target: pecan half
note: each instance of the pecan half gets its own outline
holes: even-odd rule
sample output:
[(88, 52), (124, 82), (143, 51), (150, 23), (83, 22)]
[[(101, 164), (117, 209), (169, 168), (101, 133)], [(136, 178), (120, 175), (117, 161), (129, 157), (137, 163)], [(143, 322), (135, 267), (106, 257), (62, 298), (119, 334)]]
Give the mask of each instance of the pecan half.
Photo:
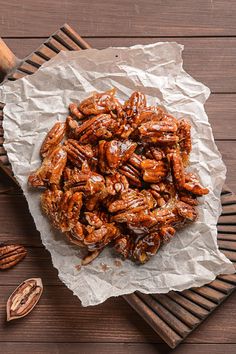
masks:
[(157, 183), (164, 179), (167, 175), (168, 173), (168, 169), (166, 164), (162, 161), (159, 161), (147, 159), (145, 160), (143, 160), (141, 164), (141, 167), (143, 171), (143, 180), (146, 182), (153, 183)]
[(179, 121), (178, 125), (178, 129), (177, 134), (179, 138), (179, 144), (181, 156), (183, 161), (183, 165), (186, 167), (188, 163), (190, 153), (192, 148), (191, 137), (191, 127), (189, 123), (189, 122), (184, 119), (183, 119)]
[(6, 306), (7, 314), (7, 321), (10, 321), (14, 319), (18, 319), (23, 317), (30, 313), (33, 309), (39, 300), (41, 296), (43, 291), (43, 287), (42, 282), (40, 278), (30, 278), (21, 283), (10, 296), (7, 302), (7, 308)]
[(40, 155), (44, 158), (61, 142), (65, 135), (66, 131), (66, 124), (64, 123), (57, 122), (53, 127), (48, 133), (45, 138), (42, 144), (40, 151)]
[(83, 162), (86, 160), (90, 162), (94, 155), (94, 153), (91, 146), (89, 145), (81, 145), (77, 140), (71, 139), (69, 139), (65, 142), (64, 147), (65, 145), (65, 150), (67, 153), (68, 160), (75, 166), (80, 168), (81, 167)]
[(69, 110), (72, 116), (73, 117), (74, 117), (79, 120), (83, 119), (84, 117), (83, 113), (79, 110), (78, 105), (76, 103), (72, 103), (70, 104), (69, 105)]
[(119, 111), (123, 108), (122, 107), (118, 100), (115, 98), (115, 94), (116, 90), (115, 89), (111, 89), (111, 90), (104, 92), (100, 93), (96, 93), (91, 96), (80, 103), (79, 108), (79, 110), (84, 113), (82, 114), (89, 115), (97, 115), (103, 113), (108, 113), (112, 111)]
[(100, 140), (102, 141), (99, 141), (98, 154), (98, 161), (101, 172), (106, 173), (111, 173), (118, 169), (118, 167), (127, 161), (131, 156), (136, 148), (137, 144), (128, 140), (123, 142), (122, 141), (112, 140), (108, 142), (104, 140)]
[(173, 121), (166, 120), (163, 120), (159, 121), (152, 121), (141, 124), (141, 125), (138, 129), (141, 137), (144, 141), (152, 143), (167, 144), (174, 144), (178, 142), (179, 138), (177, 134), (176, 133), (178, 128), (176, 123)]
[(27, 251), (24, 246), (12, 244), (10, 245), (0, 245), (0, 270), (3, 270), (8, 269), (14, 266), (18, 263), (26, 256), (27, 252)]
[(133, 250), (133, 254), (132, 255), (135, 261), (136, 261), (142, 264), (146, 263), (152, 256), (156, 254), (159, 249), (161, 245), (161, 237), (159, 233), (155, 232), (144, 237), (138, 241)]
[(42, 164), (39, 169), (34, 172), (29, 176), (28, 181), (29, 184), (34, 187), (40, 187), (53, 185), (58, 186), (60, 182), (63, 171), (67, 161), (67, 154), (64, 148), (60, 146), (58, 146), (49, 153), (44, 159)]

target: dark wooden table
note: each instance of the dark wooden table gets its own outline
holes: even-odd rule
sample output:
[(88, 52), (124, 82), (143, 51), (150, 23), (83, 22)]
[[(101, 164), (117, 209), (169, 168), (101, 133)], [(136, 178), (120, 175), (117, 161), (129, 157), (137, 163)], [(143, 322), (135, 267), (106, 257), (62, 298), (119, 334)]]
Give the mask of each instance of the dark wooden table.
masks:
[[(236, 193), (236, 0), (178, 0), (137, 0), (132, 2), (123, 0), (95, 0), (85, 1), (68, 0), (8, 1), (0, 0), (0, 35), (18, 57), (24, 57), (36, 48), (65, 22), (73, 26), (93, 47), (120, 46), (161, 41), (176, 41), (185, 45), (184, 58), (184, 67), (190, 74), (210, 87), (212, 93), (206, 107), (218, 147), (228, 168), (227, 184)], [(103, 304), (95, 307), (82, 308), (77, 298), (58, 280), (56, 270), (52, 267), (50, 255), (44, 250), (23, 196), (19, 193), (1, 193), (7, 184), (2, 177), (0, 183), (0, 241), (8, 241), (20, 242), (28, 246), (28, 257), (12, 270), (0, 273), (0, 352), (4, 354), (11, 353), (122, 353), (167, 353), (172, 352), (143, 320), (136, 314), (122, 298), (110, 299)], [(187, 338), (186, 342), (173, 351), (178, 354), (183, 353), (236, 354), (236, 292), (224, 304)], [(38, 306), (27, 318), (6, 325), (5, 318), (5, 304), (9, 295), (18, 283), (31, 276), (41, 277), (45, 286), (44, 294)]]

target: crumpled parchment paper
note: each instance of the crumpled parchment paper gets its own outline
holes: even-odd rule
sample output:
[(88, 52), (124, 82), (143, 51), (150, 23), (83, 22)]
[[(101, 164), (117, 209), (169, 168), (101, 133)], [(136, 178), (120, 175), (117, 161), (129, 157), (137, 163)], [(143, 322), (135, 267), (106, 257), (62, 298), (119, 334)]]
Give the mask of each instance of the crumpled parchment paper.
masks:
[[(37, 228), (41, 234), (43, 244), (51, 253), (53, 264), (57, 269), (59, 277), (80, 299), (83, 306), (94, 305), (101, 303), (110, 297), (131, 293), (138, 290), (144, 293), (165, 293), (171, 290), (182, 290), (187, 288), (200, 286), (211, 281), (220, 273), (234, 273), (233, 264), (218, 250), (216, 239), (217, 235), (216, 224), (221, 211), (220, 194), (225, 177), (226, 169), (214, 141), (211, 129), (203, 105), (210, 93), (209, 89), (189, 76), (182, 68), (182, 54), (183, 46), (166, 42), (147, 45), (139, 45), (128, 48), (109, 48), (102, 50), (91, 49), (78, 52), (62, 52), (41, 67), (35, 74), (13, 82), (7, 82), (0, 90), (0, 101), (5, 102), (4, 115), (4, 127), (5, 147), (15, 175), (23, 190), (27, 200)], [(179, 118), (184, 117), (190, 120), (192, 127), (193, 148), (190, 161), (190, 170), (198, 174), (203, 184), (210, 189), (210, 193), (202, 198), (198, 208), (199, 216), (198, 221), (178, 232), (172, 241), (166, 245), (145, 265), (139, 266), (128, 260), (120, 262), (112, 249), (106, 248), (93, 263), (79, 269), (81, 255), (79, 249), (68, 243), (63, 236), (52, 228), (48, 220), (42, 213), (40, 207), (40, 192), (27, 188), (27, 176), (40, 165), (39, 148), (46, 134), (56, 121), (65, 121), (68, 104), (72, 101), (79, 102), (95, 91), (103, 91), (113, 87), (117, 88), (118, 98), (125, 101), (134, 90), (139, 90), (146, 94), (149, 104), (160, 104), (166, 107), (169, 112)]]

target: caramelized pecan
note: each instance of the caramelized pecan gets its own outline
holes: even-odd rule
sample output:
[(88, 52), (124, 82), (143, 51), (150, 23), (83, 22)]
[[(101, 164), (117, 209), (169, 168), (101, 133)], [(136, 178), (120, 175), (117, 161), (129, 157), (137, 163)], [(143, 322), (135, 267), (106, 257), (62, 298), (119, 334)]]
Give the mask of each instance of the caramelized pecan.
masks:
[(57, 122), (53, 127), (48, 133), (45, 138), (42, 144), (40, 151), (40, 155), (44, 158), (61, 142), (65, 135), (66, 131), (66, 124), (64, 123)]
[(29, 176), (28, 181), (31, 186), (36, 187), (50, 186), (51, 185), (59, 186), (62, 174), (67, 161), (67, 154), (64, 148), (60, 146), (58, 146), (51, 151), (44, 159), (42, 164), (39, 169), (34, 172)]

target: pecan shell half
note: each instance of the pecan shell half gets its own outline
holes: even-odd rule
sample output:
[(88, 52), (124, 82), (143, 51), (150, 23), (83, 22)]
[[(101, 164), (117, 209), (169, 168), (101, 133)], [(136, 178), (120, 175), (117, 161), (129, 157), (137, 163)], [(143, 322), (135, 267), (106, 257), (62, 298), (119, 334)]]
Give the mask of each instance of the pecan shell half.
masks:
[(10, 321), (14, 319), (18, 319), (23, 317), (30, 313), (33, 309), (39, 300), (42, 294), (43, 290), (42, 280), (39, 278), (30, 278), (21, 283), (14, 291), (10, 296), (7, 302), (6, 310), (7, 312), (7, 321)]

